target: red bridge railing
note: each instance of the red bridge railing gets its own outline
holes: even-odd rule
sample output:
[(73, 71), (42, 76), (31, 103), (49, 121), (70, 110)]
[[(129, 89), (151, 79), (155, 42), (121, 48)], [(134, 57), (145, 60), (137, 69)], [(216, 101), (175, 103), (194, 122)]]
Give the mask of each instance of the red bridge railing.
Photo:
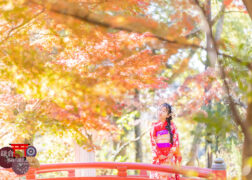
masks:
[[(42, 180), (50, 180), (48, 179), (57, 180), (67, 180), (71, 179), (76, 180), (97, 180), (120, 179), (143, 180), (150, 180), (149, 176), (147, 175), (147, 171), (156, 171), (161, 172), (174, 173), (183, 175), (188, 177), (181, 177), (181, 180), (188, 180), (200, 179), (222, 180), (226, 180), (226, 170), (218, 167), (221, 167), (220, 161), (215, 161), (213, 165), (213, 169), (201, 168), (185, 166), (178, 167), (170, 166), (158, 165), (143, 163), (137, 163), (115, 162), (99, 162), (77, 163), (68, 163), (46, 164), (41, 164), (39, 168), (30, 168), (28, 172), (24, 175), (18, 175), (17, 177), (25, 176), (27, 180), (36, 180), (36, 174), (61, 171), (68, 171), (68, 177), (44, 178)], [(87, 167), (88, 169), (92, 168), (99, 169), (115, 169), (118, 171), (117, 175), (110, 175), (91, 177), (75, 177), (75, 169), (82, 169)], [(140, 170), (140, 175), (128, 175), (127, 170)], [(0, 169), (1, 170), (6, 170), (12, 172), (12, 169)]]

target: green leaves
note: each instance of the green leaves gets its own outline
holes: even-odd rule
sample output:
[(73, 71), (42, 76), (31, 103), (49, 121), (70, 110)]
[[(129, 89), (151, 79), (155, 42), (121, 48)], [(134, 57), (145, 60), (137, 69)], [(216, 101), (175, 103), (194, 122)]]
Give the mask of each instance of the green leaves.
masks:
[(119, 128), (124, 128), (128, 131), (132, 130), (134, 127), (134, 120), (140, 117), (140, 112), (138, 111), (134, 111), (127, 113), (121, 116), (116, 122), (118, 124)]
[(233, 125), (232, 118), (228, 109), (226, 105), (225, 105), (220, 102), (218, 102), (211, 105), (206, 106), (202, 108), (207, 114), (199, 113), (192, 119), (198, 122), (206, 124), (208, 131), (214, 134), (224, 134), (229, 132), (233, 130)]

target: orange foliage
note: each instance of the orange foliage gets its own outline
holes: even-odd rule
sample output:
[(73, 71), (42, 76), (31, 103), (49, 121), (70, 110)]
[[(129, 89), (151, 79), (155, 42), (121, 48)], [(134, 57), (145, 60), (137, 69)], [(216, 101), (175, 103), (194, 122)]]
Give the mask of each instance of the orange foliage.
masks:
[[(175, 93), (170, 96), (166, 101), (171, 103), (176, 106), (180, 106), (181, 111), (179, 112), (179, 116), (184, 116), (192, 114), (192, 113), (200, 111), (200, 110), (203, 105), (207, 105), (210, 101), (210, 100), (214, 100), (219, 101), (220, 99), (224, 94), (224, 93), (221, 82), (218, 79), (217, 73), (211, 68), (209, 68), (204, 72), (187, 78), (183, 84), (177, 89)], [(186, 99), (187, 103), (183, 103)]]

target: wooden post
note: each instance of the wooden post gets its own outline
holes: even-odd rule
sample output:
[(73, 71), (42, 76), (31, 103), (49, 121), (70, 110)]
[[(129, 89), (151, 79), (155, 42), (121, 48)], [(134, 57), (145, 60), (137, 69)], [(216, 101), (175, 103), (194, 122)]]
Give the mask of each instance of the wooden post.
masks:
[(214, 180), (225, 180), (227, 179), (226, 174), (226, 166), (223, 159), (221, 158), (216, 158), (213, 163), (212, 166), (212, 171), (215, 175)]
[(118, 170), (118, 174), (116, 174), (120, 177), (127, 177), (127, 166), (118, 166), (117, 169)]
[[(78, 145), (76, 141), (74, 141), (75, 158), (75, 162), (95, 162), (95, 153), (94, 151), (90, 152), (88, 152), (84, 149)], [(84, 168), (86, 169), (76, 169), (75, 172), (75, 177), (79, 177), (83, 176), (88, 177), (96, 176), (96, 169), (88, 169)]]

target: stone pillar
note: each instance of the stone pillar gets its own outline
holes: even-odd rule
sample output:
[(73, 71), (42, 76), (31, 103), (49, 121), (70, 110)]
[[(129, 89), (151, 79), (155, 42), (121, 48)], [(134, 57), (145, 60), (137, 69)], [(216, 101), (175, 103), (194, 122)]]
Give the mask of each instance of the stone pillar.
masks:
[[(78, 145), (76, 141), (74, 141), (75, 160), (75, 162), (95, 162), (95, 152), (96, 151), (88, 152), (84, 149)], [(76, 169), (75, 172), (75, 177), (83, 177), (81, 176), (89, 177), (96, 176), (96, 169), (88, 169), (84, 168), (86, 169)]]
[(227, 179), (226, 174), (226, 166), (224, 160), (221, 158), (216, 158), (213, 163), (212, 166), (211, 170), (212, 168), (212, 170), (215, 175), (214, 180), (225, 180)]

